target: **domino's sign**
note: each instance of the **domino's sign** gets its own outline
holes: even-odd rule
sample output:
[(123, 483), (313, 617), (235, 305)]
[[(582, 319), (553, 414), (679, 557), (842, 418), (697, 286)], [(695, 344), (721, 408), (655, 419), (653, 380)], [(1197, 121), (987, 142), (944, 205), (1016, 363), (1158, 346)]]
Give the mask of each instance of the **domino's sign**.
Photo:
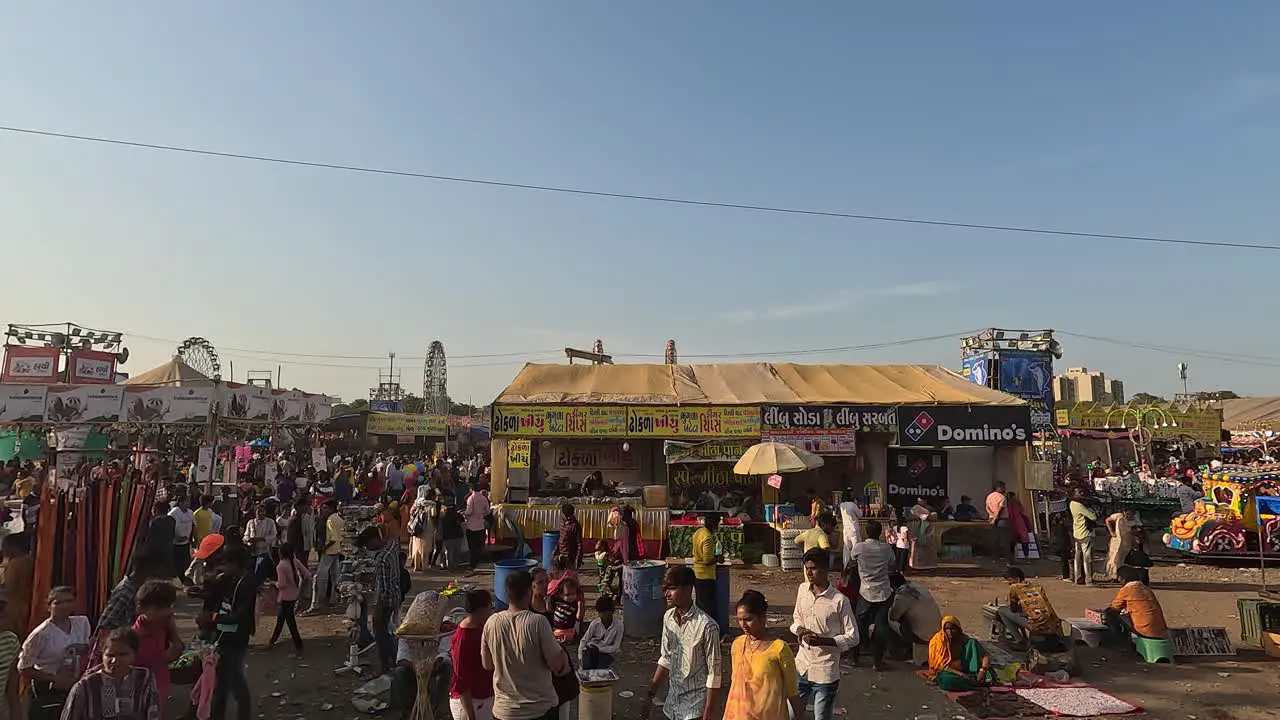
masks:
[(910, 447), (967, 446), (1014, 446), (1024, 444), (1032, 440), (1031, 408), (1027, 405), (1015, 406), (995, 406), (938, 405), (934, 406), (900, 406), (898, 410), (899, 430), (898, 446)]

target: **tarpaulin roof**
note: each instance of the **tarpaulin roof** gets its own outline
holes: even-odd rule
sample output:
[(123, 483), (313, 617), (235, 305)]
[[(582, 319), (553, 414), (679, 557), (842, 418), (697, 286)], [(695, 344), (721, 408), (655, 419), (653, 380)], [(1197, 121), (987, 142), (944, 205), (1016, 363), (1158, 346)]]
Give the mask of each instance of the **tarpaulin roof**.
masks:
[(1280, 426), (1280, 397), (1254, 397), (1232, 399), (1217, 401), (1223, 412), (1222, 428), (1228, 430), (1275, 429), (1275, 426)]
[(175, 356), (165, 363), (126, 380), (120, 383), (126, 385), (163, 386), (207, 386), (212, 384), (213, 380), (184, 362), (179, 357)]
[(1023, 405), (1023, 399), (972, 383), (955, 372), (933, 365), (803, 365), (787, 363), (741, 363), (731, 364), (676, 365), (656, 364), (584, 365), (527, 364), (494, 402), (508, 404), (627, 404), (650, 405), (860, 404), (879, 405), (912, 404), (956, 404)]

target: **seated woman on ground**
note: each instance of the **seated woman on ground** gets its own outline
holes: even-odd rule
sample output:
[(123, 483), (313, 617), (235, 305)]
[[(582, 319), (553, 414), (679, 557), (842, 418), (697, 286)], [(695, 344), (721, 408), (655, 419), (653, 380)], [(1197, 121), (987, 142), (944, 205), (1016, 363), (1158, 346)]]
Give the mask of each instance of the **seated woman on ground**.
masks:
[(928, 652), (929, 678), (945, 691), (965, 691), (990, 682), (992, 678), (989, 658), (979, 641), (966, 635), (955, 616), (944, 616), (940, 630), (930, 640)]

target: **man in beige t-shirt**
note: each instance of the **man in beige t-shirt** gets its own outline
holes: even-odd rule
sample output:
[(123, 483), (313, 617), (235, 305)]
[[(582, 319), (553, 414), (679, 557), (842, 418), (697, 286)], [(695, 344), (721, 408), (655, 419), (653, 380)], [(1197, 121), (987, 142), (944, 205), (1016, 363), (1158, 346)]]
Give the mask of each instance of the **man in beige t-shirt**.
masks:
[(557, 642), (547, 618), (528, 609), (532, 594), (532, 576), (526, 571), (516, 571), (506, 578), (507, 609), (490, 617), (483, 628), (481, 650), (482, 666), (493, 673), (494, 700), (493, 714), (494, 720), (554, 720), (557, 716), (558, 697), (551, 676), (567, 673), (569, 669), (566, 652)]

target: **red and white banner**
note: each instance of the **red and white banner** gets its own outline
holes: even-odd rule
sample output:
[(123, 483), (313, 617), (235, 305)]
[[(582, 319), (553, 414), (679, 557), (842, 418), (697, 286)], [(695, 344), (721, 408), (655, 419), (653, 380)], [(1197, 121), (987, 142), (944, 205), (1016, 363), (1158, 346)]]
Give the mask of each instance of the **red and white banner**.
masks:
[(59, 349), (51, 347), (30, 347), (7, 345), (5, 348), (3, 369), (0, 373), (0, 382), (30, 384), (51, 384), (57, 382), (59, 366)]
[(115, 374), (116, 355), (110, 352), (87, 350), (74, 350), (69, 357), (69, 375), (68, 382), (72, 384), (110, 384), (114, 382)]

